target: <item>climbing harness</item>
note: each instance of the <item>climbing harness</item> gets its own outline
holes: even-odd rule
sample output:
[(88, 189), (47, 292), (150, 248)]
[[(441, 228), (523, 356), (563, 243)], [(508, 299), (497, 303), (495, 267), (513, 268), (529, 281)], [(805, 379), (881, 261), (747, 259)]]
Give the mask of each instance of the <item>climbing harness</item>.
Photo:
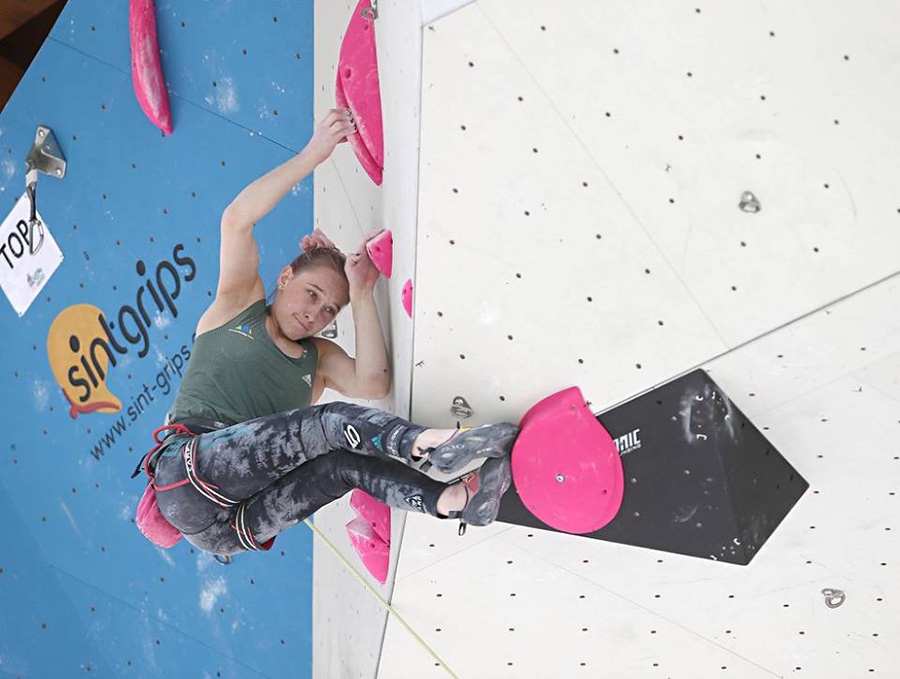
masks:
[[(234, 521), (231, 526), (235, 531), (242, 547), (248, 551), (268, 551), (274, 542), (274, 537), (261, 544), (254, 538), (245, 518), (245, 502), (232, 499), (220, 491), (216, 485), (202, 480), (196, 472), (197, 441), (200, 434), (221, 429), (227, 425), (209, 420), (190, 420), (183, 423), (161, 426), (152, 433), (156, 445), (141, 460), (132, 475), (133, 479), (143, 470), (150, 480), (139, 504), (136, 522), (142, 533), (158, 546), (171, 547), (180, 540), (182, 533), (163, 517), (156, 501), (156, 493), (168, 491), (189, 484), (206, 499), (225, 509), (237, 508)], [(157, 486), (155, 480), (155, 468), (158, 453), (170, 436), (185, 435), (191, 437), (182, 450), (186, 479), (164, 486)], [(227, 562), (218, 559), (222, 564)]]

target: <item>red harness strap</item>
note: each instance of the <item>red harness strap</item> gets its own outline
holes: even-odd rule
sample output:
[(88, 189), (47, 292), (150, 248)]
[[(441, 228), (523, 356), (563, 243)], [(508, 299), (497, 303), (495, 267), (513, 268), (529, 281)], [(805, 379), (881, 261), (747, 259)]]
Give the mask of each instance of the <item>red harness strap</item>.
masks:
[[(237, 502), (218, 492), (218, 487), (199, 478), (195, 470), (194, 458), (197, 435), (182, 424), (160, 426), (153, 433), (153, 437), (156, 444), (144, 457), (141, 464), (156, 491), (166, 491), (186, 485), (190, 483), (199, 493), (209, 500), (222, 507), (229, 508), (237, 504)], [(156, 486), (155, 481), (155, 474), (151, 473), (149, 466), (153, 455), (160, 449), (166, 438), (160, 438), (160, 434), (167, 431), (173, 431), (179, 434), (184, 434), (192, 437), (183, 451), (183, 457), (187, 478), (181, 481), (164, 486)]]
[[(236, 532), (241, 546), (248, 551), (265, 551), (270, 550), (275, 540), (275, 536), (260, 545), (253, 536), (244, 518), (244, 502), (232, 500), (220, 492), (217, 486), (204, 481), (197, 476), (195, 468), (195, 459), (197, 435), (182, 424), (160, 426), (152, 433), (156, 444), (142, 459), (133, 476), (138, 474), (141, 467), (150, 479), (152, 487), (157, 491), (167, 491), (190, 483), (199, 493), (212, 502), (224, 508), (229, 508), (239, 505), (235, 521), (231, 526)], [(165, 441), (160, 435), (167, 430), (192, 437), (182, 452), (187, 478), (181, 481), (164, 486), (155, 486), (155, 476), (149, 469), (150, 462), (154, 454), (158, 451)]]
[(155, 474), (151, 473), (149, 466), (151, 460), (154, 454), (158, 451), (165, 441), (166, 437), (160, 438), (160, 434), (167, 431), (193, 436), (193, 433), (183, 425), (179, 424), (165, 425), (158, 428), (153, 432), (153, 438), (156, 445), (142, 458), (134, 472), (132, 478), (136, 477), (142, 468), (150, 480), (156, 490), (167, 490), (184, 485), (189, 482), (187, 480), (167, 486), (159, 488), (155, 486)]
[(213, 484), (201, 480), (196, 474), (194, 461), (195, 447), (197, 439), (195, 438), (188, 442), (183, 452), (183, 456), (187, 477), (186, 481), (180, 482), (181, 486), (189, 481), (198, 492), (212, 502), (224, 508), (230, 508), (238, 504), (240, 501), (233, 500), (218, 491), (218, 487)]
[(263, 543), (259, 543), (252, 534), (249, 526), (245, 518), (245, 505), (246, 501), (241, 502), (236, 513), (234, 523), (230, 524), (232, 529), (236, 531), (239, 542), (244, 549), (250, 551), (267, 551), (272, 548), (276, 535)]

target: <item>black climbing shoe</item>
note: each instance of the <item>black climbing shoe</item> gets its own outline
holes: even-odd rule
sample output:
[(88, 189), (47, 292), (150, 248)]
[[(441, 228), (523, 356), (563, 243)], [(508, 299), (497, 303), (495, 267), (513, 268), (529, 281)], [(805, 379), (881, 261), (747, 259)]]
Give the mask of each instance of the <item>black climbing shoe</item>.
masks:
[(466, 505), (462, 511), (448, 512), (448, 519), (460, 519), (459, 536), (465, 533), (467, 524), (478, 526), (486, 526), (494, 521), (499, 511), (501, 499), (511, 484), (511, 467), (509, 455), (501, 457), (489, 459), (478, 469), (462, 479), (467, 495)]
[(427, 471), (432, 465), (442, 472), (451, 473), (462, 468), (474, 459), (482, 457), (497, 458), (509, 455), (519, 431), (517, 426), (507, 423), (497, 423), (474, 428), (461, 428), (446, 442), (434, 448), (426, 448), (421, 452), (429, 454), (421, 466), (421, 471)]

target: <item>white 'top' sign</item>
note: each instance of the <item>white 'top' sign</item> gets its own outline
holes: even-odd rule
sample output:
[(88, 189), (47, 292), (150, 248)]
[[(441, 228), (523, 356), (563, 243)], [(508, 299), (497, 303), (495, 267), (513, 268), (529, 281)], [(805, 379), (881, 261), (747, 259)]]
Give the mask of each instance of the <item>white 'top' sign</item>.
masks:
[[(63, 259), (60, 249), (38, 213), (38, 220), (42, 222), (43, 227), (35, 226), (33, 234), (30, 234), (30, 201), (24, 193), (0, 227), (0, 285), (19, 317), (23, 316)], [(36, 245), (41, 243), (38, 252), (32, 256), (29, 240), (33, 236)], [(43, 242), (40, 240), (41, 228), (43, 232)]]

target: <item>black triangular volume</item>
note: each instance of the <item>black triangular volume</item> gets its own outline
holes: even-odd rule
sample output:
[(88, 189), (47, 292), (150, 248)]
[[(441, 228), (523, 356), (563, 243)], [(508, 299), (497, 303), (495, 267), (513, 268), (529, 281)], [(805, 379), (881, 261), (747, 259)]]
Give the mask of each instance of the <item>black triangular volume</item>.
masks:
[[(807, 489), (809, 485), (703, 370), (698, 369), (597, 416), (617, 444), (623, 464), (625, 491), (622, 506), (613, 521), (600, 530), (583, 536), (668, 552), (747, 565)], [(524, 506), (515, 489), (505, 495), (498, 520), (538, 528), (549, 529)]]

